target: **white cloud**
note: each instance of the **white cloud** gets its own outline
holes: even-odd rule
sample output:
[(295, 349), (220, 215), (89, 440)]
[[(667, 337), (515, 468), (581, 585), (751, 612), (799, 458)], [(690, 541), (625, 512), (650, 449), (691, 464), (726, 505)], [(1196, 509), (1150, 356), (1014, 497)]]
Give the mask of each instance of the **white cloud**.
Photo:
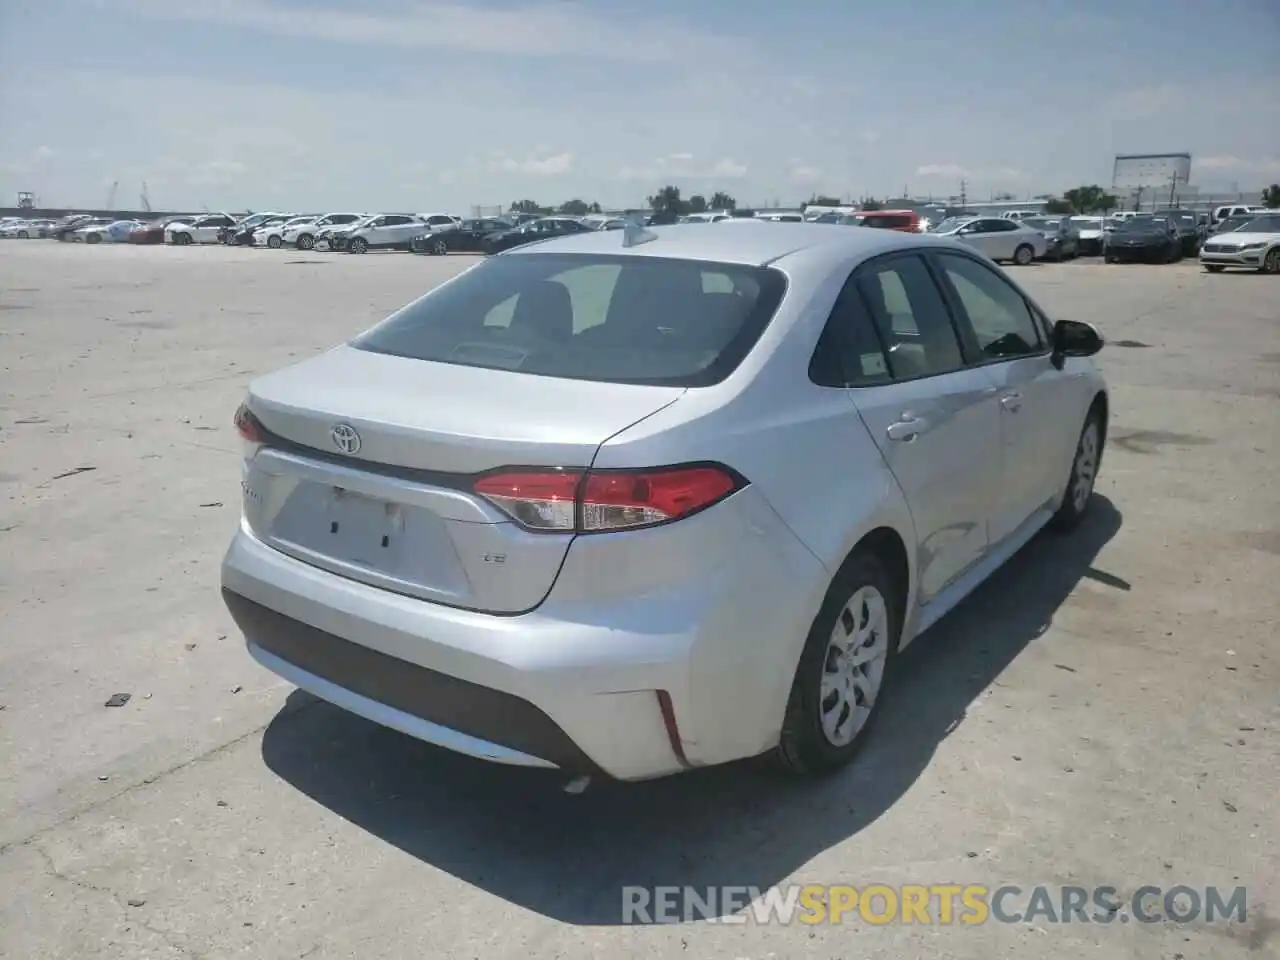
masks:
[(1185, 94), (1180, 86), (1170, 83), (1136, 88), (1125, 92), (1113, 98), (1109, 105), (1110, 111), (1122, 120), (1159, 114), (1178, 104)]
[(717, 162), (712, 168), (710, 172), (710, 176), (715, 177), (721, 177), (737, 179), (746, 176), (748, 168), (744, 165), (731, 158), (724, 158)]
[(1218, 155), (1199, 158), (1193, 158), (1193, 166), (1198, 170), (1205, 170), (1246, 173), (1258, 173), (1268, 175), (1280, 173), (1280, 159), (1276, 158), (1250, 159), (1241, 158), (1230, 155)]
[(693, 154), (689, 153), (671, 153), (666, 159), (673, 161), (692, 161), (694, 158)]
[(541, 177), (565, 175), (573, 170), (573, 153), (564, 152), (542, 157), (535, 156), (522, 160), (516, 160), (509, 157), (502, 157), (491, 169)]
[(916, 168), (915, 175), (920, 177), (958, 179), (972, 176), (971, 172), (965, 168), (953, 163), (934, 163), (920, 166)]
[(675, 61), (744, 49), (744, 40), (697, 32), (687, 24), (646, 17), (625, 24), (598, 17), (578, 3), (542, 1), (502, 7), (466, 4), (457, 0), (419, 0), (395, 4), (350, 4), (348, 10), (314, 5), (286, 6), (272, 0), (83, 0), (101, 8), (152, 20), (219, 24), (271, 34), (335, 42), (408, 48), (431, 48), (531, 56), (565, 56), (644, 63)]

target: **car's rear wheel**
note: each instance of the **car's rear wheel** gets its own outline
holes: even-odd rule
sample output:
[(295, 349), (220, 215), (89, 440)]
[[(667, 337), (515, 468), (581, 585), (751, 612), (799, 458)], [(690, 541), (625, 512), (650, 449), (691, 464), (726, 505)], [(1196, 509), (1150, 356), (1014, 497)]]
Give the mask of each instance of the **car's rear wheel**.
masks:
[(1022, 244), (1015, 249), (1014, 256), (1014, 263), (1020, 266), (1026, 266), (1032, 263), (1034, 259), (1034, 250), (1029, 244)]
[(1207, 264), (1203, 266), (1207, 272), (1214, 273), (1220, 273), (1224, 271), (1225, 267), (1222, 265), (1215, 265)]
[(1091, 502), (1102, 454), (1103, 442), (1102, 414), (1096, 405), (1088, 413), (1078, 441), (1062, 504), (1050, 522), (1055, 529), (1065, 532), (1077, 526), (1083, 518)]
[(865, 742), (883, 700), (881, 694), (892, 664), (901, 632), (900, 588), (879, 557), (869, 551), (857, 551), (848, 559), (834, 579), (812, 625), (794, 677), (776, 755), (784, 767), (798, 774), (818, 774), (837, 770), (851, 761)]
[(295, 243), (297, 249), (305, 251), (312, 249), (315, 243), (313, 235), (303, 233), (298, 236)]
[(1280, 248), (1269, 250), (1262, 262), (1261, 271), (1270, 274), (1280, 274)]
[(96, 233), (90, 233), (85, 235), (85, 244), (95, 244), (101, 242), (101, 236)]
[(24, 239), (29, 239), (30, 237), (29, 233), (25, 230), (18, 231), (18, 237)]
[(350, 240), (347, 246), (350, 253), (357, 254), (363, 254), (367, 252), (368, 248), (368, 242), (363, 238), (357, 237)]

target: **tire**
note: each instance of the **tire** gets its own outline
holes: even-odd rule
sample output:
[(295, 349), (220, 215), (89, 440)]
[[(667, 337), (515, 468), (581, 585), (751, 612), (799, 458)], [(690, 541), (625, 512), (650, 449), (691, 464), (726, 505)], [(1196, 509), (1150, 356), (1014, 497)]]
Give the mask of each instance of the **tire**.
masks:
[(1103, 453), (1104, 431), (1100, 409), (1094, 405), (1087, 415), (1074, 453), (1062, 504), (1051, 520), (1049, 525), (1057, 531), (1066, 532), (1078, 526), (1086, 513), (1093, 497), (1094, 488)]
[(1221, 273), (1225, 270), (1225, 266), (1221, 265), (1206, 264), (1204, 267), (1205, 271), (1211, 273)]
[(1116, 258), (1109, 255), (1104, 255), (1104, 262), (1108, 264), (1113, 264), (1117, 262)]
[(430, 254), (437, 256), (445, 256), (449, 252), (447, 243), (442, 239), (437, 239), (430, 244)]
[(304, 232), (298, 236), (295, 242), (296, 249), (305, 251), (310, 250), (314, 247), (315, 241), (313, 236)]
[(1267, 252), (1260, 267), (1260, 272), (1271, 274), (1273, 275), (1280, 274), (1280, 248), (1273, 248)]
[(96, 244), (101, 242), (101, 236), (96, 233), (90, 233), (85, 235), (84, 242), (87, 244)]
[(283, 245), (283, 241), (280, 235), (273, 234), (268, 237), (266, 245), (272, 249), (280, 249)]
[[(879, 557), (869, 551), (856, 551), (840, 568), (811, 627), (795, 673), (776, 754), (777, 761), (790, 772), (801, 775), (832, 773), (851, 762), (865, 743), (883, 704), (885, 685), (891, 674), (900, 635), (903, 585), (896, 583)], [(869, 613), (872, 630), (862, 648), (877, 651), (867, 670), (837, 665), (846, 662), (832, 647), (865, 629), (858, 619)], [(860, 717), (847, 698), (850, 693), (861, 698), (867, 693), (864, 685), (852, 685), (851, 674), (862, 677), (870, 692), (871, 704)], [(851, 607), (861, 607), (856, 617)]]
[(29, 231), (23, 230), (18, 232), (18, 237), (22, 239), (30, 239)]
[(189, 245), (192, 241), (192, 236), (188, 233), (175, 233), (173, 236), (173, 240), (175, 244), (180, 246)]
[(1013, 262), (1019, 266), (1026, 266), (1032, 263), (1034, 259), (1034, 250), (1029, 244), (1021, 244), (1014, 250)]
[(363, 238), (357, 237), (350, 240), (347, 246), (348, 252), (355, 254), (365, 254), (368, 249), (368, 242)]

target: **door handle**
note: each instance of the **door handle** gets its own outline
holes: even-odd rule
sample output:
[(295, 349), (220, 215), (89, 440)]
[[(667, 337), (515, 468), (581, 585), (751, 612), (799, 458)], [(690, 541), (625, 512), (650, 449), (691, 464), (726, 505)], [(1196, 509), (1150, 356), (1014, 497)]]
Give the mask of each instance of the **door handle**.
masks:
[(1003, 396), (1000, 402), (1005, 409), (1012, 413), (1016, 413), (1021, 408), (1022, 396), (1019, 392), (1011, 392)]
[(904, 442), (912, 442), (929, 427), (926, 420), (905, 413), (902, 418), (888, 426), (886, 433), (890, 440)]

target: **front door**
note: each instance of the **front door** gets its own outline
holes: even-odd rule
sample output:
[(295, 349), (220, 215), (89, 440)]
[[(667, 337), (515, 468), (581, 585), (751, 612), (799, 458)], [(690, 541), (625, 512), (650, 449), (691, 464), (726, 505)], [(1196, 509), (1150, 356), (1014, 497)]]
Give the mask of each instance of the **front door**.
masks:
[(1030, 517), (1050, 502), (1066, 485), (1071, 443), (1063, 444), (1062, 437), (1076, 438), (1079, 427), (1066, 422), (1077, 414), (1078, 405), (1072, 401), (1069, 379), (1052, 365), (1047, 331), (1023, 295), (997, 270), (968, 256), (937, 252), (934, 260), (973, 360), (995, 388), (1001, 423), (1003, 467), (999, 491), (992, 510), (989, 534), (993, 546), (1015, 532)]
[(894, 254), (865, 263), (853, 275), (860, 306), (869, 313), (884, 349), (888, 379), (851, 389), (854, 404), (906, 497), (916, 527), (920, 601), (926, 604), (984, 554), (988, 546), (988, 519), (1001, 481), (1001, 413), (991, 379), (981, 370), (967, 367), (941, 291), (919, 254)]

